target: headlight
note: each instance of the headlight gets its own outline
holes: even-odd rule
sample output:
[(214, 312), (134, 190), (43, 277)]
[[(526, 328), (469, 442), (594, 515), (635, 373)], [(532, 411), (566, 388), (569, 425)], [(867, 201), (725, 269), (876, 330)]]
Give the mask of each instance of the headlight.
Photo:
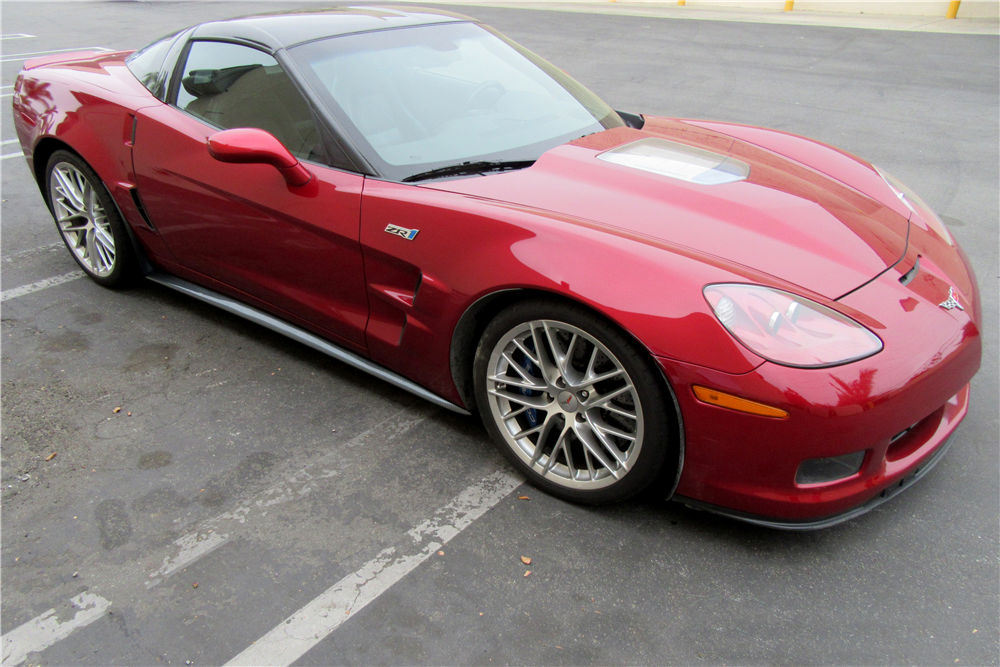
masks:
[(704, 287), (704, 294), (718, 319), (736, 339), (759, 356), (779, 364), (809, 368), (832, 366), (855, 361), (872, 355), (883, 349), (882, 341), (873, 333), (853, 320), (831, 309), (800, 296), (761, 286), (742, 284), (711, 284)]
[(904, 205), (926, 223), (929, 228), (950, 245), (954, 245), (951, 235), (944, 224), (933, 210), (913, 191), (897, 179), (876, 166), (875, 169)]

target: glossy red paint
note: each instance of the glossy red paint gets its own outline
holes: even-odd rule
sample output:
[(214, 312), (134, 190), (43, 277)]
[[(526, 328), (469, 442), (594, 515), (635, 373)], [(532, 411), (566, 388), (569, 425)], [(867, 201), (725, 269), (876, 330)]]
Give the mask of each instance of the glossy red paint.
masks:
[(274, 136), (265, 131), (253, 128), (239, 128), (217, 132), (208, 138), (208, 150), (210, 155), (221, 162), (237, 164), (266, 164), (274, 166), (290, 186), (303, 186), (310, 182), (312, 175)]
[[(911, 319), (927, 334), (921, 341), (901, 334), (893, 325), (880, 332), (887, 338), (884, 353), (853, 364), (827, 369), (792, 369), (767, 362), (749, 374), (733, 375), (663, 359), (661, 365), (679, 395), (687, 439), (683, 474), (676, 493), (716, 505), (763, 516), (802, 520), (829, 516), (861, 504), (914, 469), (953, 432), (965, 414), (968, 394), (967, 384), (979, 367), (981, 350), (979, 333), (972, 319), (959, 317), (965, 323), (943, 322), (948, 313), (926, 328), (923, 316), (935, 305), (922, 300), (919, 311), (908, 312), (900, 306), (892, 324)], [(868, 449), (866, 462), (859, 476), (823, 485), (801, 487), (795, 484), (796, 469), (806, 459), (838, 456)], [(786, 410), (791, 416), (786, 420), (765, 419), (699, 403), (689, 387), (694, 384), (712, 387)], [(892, 457), (888, 452), (891, 437), (918, 423), (922, 426), (908, 434), (898, 446), (913, 445), (906, 457)], [(895, 291), (899, 281), (889, 277), (883, 284), (865, 287), (874, 294)], [(916, 352), (929, 362), (917, 367), (898, 361)], [(957, 395), (953, 406), (945, 407)]]
[[(793, 369), (766, 362), (749, 374), (731, 375), (661, 359), (661, 364), (679, 394), (687, 437), (684, 471), (677, 494), (756, 515), (795, 520), (816, 519), (840, 513), (865, 502), (913, 472), (952, 434), (968, 410), (969, 382), (980, 366), (982, 313), (976, 279), (963, 254), (936, 235), (913, 224), (907, 255), (897, 266), (838, 301), (838, 308), (878, 314), (864, 322), (884, 341), (885, 349), (871, 358), (829, 369)], [(838, 456), (867, 449), (864, 466), (858, 476), (826, 484), (803, 486), (795, 485), (796, 467), (806, 459)], [(693, 384), (708, 385), (789, 411), (789, 420), (770, 420), (703, 405), (687, 389)], [(953, 285), (965, 310), (940, 308)], [(899, 282), (920, 256), (920, 270), (907, 286)], [(891, 438), (916, 424), (911, 431), (890, 446)]]
[[(146, 227), (129, 191), (134, 185), (131, 150), (135, 111), (144, 107), (161, 105), (126, 67), (124, 60), (132, 51), (109, 53), (91, 52), (84, 57), (73, 58), (66, 53), (28, 61), (16, 80), (13, 98), (14, 124), (27, 164), (33, 175), (40, 177), (46, 165), (47, 155), (36, 165), (35, 152), (40, 147), (48, 153), (56, 146), (68, 146), (81, 155), (101, 178), (146, 251), (153, 257), (169, 260), (173, 258), (160, 236)], [(44, 192), (44, 182), (38, 184)]]
[[(775, 152), (679, 121), (647, 117), (643, 130), (620, 128), (593, 135), (549, 151), (531, 168), (498, 175), (433, 183), (429, 186), (585, 219), (640, 236), (663, 241), (753, 269), (831, 300), (863, 284), (900, 259), (906, 246), (907, 217), (873, 198)], [(734, 156), (752, 166), (748, 180), (721, 186), (695, 184), (595, 159), (600, 153), (623, 144), (653, 136)], [(876, 171), (855, 163), (881, 181)], [(887, 199), (895, 199), (886, 185)]]
[(359, 352), (365, 349), (364, 334), (368, 313), (362, 259), (358, 238), (363, 176), (313, 165), (316, 178), (304, 187), (292, 186), (270, 164), (226, 164), (211, 157), (206, 142), (217, 130), (172, 106), (162, 104), (137, 111), (136, 144), (133, 153), (137, 186), (150, 217), (178, 264), (199, 275), (227, 286), (230, 296), (253, 295), (266, 304), (268, 310)]
[[(528, 169), (486, 176), (411, 184), (389, 182), (310, 163), (311, 180), (296, 186), (306, 168), (258, 129), (221, 132), (154, 98), (126, 69), (121, 52), (29, 62), (14, 88), (15, 125), (30, 168), (36, 151), (58, 141), (78, 152), (103, 179), (153, 266), (269, 311), (384, 365), (460, 405), (464, 402), (453, 373), (455, 328), (473, 305), (496, 294), (550, 294), (580, 303), (613, 321), (649, 351), (678, 397), (686, 448), (677, 494), (733, 510), (794, 521), (829, 516), (863, 503), (920, 466), (955, 429), (966, 413), (969, 381), (979, 367), (981, 317), (977, 284), (963, 254), (904, 206), (869, 163), (821, 144), (785, 133), (724, 123), (648, 118), (644, 129), (613, 129), (552, 149)], [(828, 369), (794, 369), (763, 361), (722, 329), (701, 293), (712, 282), (745, 282), (789, 290), (839, 311), (872, 329), (885, 343), (883, 352), (858, 362)], [(597, 160), (602, 152), (643, 137), (657, 137), (737, 157), (751, 165), (750, 179), (724, 186), (695, 185)], [(801, 461), (863, 450), (868, 452), (860, 474), (828, 485), (796, 486), (794, 473)], [(700, 403), (690, 389), (694, 383), (787, 410), (786, 420), (767, 419)], [(384, 232), (389, 224), (420, 230), (413, 241)], [(965, 310), (939, 308), (953, 286)], [(136, 187), (153, 226), (145, 223), (131, 196)], [(920, 256), (920, 271), (907, 286), (899, 282)], [(890, 447), (893, 436), (917, 425)]]
[(684, 120), (682, 122), (742, 141), (762, 148), (824, 174), (865, 195), (874, 199), (904, 217), (909, 217), (910, 210), (896, 198), (889, 187), (869, 162), (834, 147), (815, 140), (780, 131), (738, 124), (695, 120)]
[[(702, 264), (694, 254), (648, 239), (559, 214), (426, 188), (371, 180), (365, 183), (361, 238), (372, 306), (368, 340), (372, 360), (396, 369), (446, 397), (455, 394), (449, 368), (451, 332), (465, 310), (475, 301), (497, 291), (520, 289), (565, 296), (600, 311), (634, 335), (649, 348), (663, 354), (682, 354), (706, 364), (745, 373), (763, 362), (722, 331), (701, 294), (701, 286), (722, 274), (734, 280), (742, 276), (721, 267)], [(416, 243), (382, 232), (388, 224), (403, 224), (420, 230)], [(416, 294), (412, 301), (386, 297), (386, 292)], [(621, 282), (609, 281), (595, 266), (613, 272)], [(625, 294), (620, 284), (633, 286)]]

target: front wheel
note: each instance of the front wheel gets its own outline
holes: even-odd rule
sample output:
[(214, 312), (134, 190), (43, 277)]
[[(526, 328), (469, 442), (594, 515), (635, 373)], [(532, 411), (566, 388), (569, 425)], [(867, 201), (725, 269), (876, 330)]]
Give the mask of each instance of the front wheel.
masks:
[(535, 485), (563, 499), (592, 504), (613, 503), (637, 494), (656, 479), (675, 448), (671, 440), (670, 400), (647, 355), (610, 323), (579, 307), (555, 301), (541, 300), (516, 304), (499, 314), (486, 328), (477, 351), (474, 370), (477, 402), (483, 421), (502, 453)]
[(114, 203), (99, 177), (80, 157), (68, 151), (58, 150), (51, 155), (46, 169), (48, 201), (57, 226), (67, 247), (74, 259), (94, 281), (106, 287), (120, 287), (130, 283), (138, 273), (137, 262), (126, 229)]

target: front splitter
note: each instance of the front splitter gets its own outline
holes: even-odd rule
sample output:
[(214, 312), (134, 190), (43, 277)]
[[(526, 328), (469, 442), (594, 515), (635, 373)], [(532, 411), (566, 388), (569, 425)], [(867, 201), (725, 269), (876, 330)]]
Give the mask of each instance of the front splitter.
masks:
[(867, 513), (898, 495), (924, 476), (939, 462), (949, 448), (955, 433), (954, 430), (941, 446), (924, 462), (908, 474), (861, 505), (841, 513), (819, 519), (801, 520), (780, 520), (742, 512), (710, 504), (683, 496), (676, 495), (671, 499), (696, 510), (709, 512), (768, 528), (792, 531), (807, 531), (828, 528)]

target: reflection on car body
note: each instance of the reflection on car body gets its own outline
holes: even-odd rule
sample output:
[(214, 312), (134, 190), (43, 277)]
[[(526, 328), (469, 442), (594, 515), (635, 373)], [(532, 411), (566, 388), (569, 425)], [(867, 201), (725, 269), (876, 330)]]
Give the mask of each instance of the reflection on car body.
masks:
[(69, 54), (28, 61), (16, 82), (13, 105), (22, 150), (75, 260), (99, 284), (115, 288), (141, 275), (265, 325), (451, 410), (478, 412), (501, 453), (534, 484), (564, 499), (595, 504), (621, 500), (646, 489), (696, 507), (775, 527), (802, 529), (833, 525), (885, 501), (939, 461), (968, 407), (970, 379), (979, 368), (981, 315), (976, 280), (960, 248), (928, 205), (893, 177), (859, 158), (799, 136), (748, 126), (617, 112), (559, 69), (471, 18), (425, 9), (342, 8), (216, 21), (180, 31), (137, 52)]

